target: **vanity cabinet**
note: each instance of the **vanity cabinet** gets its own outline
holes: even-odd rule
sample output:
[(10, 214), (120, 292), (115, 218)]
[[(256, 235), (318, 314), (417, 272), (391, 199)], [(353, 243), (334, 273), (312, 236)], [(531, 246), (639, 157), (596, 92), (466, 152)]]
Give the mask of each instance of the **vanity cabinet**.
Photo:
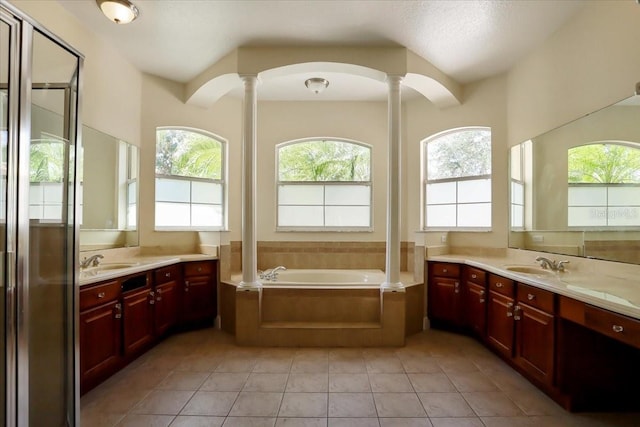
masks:
[(463, 275), (464, 279), (464, 283), (462, 295), (463, 301), (464, 322), (474, 335), (484, 340), (486, 336), (486, 324), (487, 314), (486, 310), (487, 304), (487, 299), (486, 280), (487, 274), (483, 271), (479, 269), (471, 267), (464, 267)]
[(521, 283), (517, 283), (517, 304), (514, 308), (513, 318), (516, 325), (515, 352), (515, 362), (530, 376), (543, 383), (549, 385), (553, 384), (554, 379), (555, 331), (555, 314), (554, 294), (550, 292)]
[(154, 315), (155, 293), (149, 285), (142, 288), (123, 293), (123, 334), (124, 352), (125, 356), (131, 356), (139, 353), (145, 350), (154, 340)]
[(80, 334), (79, 339), (81, 344), (80, 359), (80, 383), (89, 386), (94, 386), (110, 375), (119, 365), (121, 361), (122, 347), (121, 333), (122, 329), (122, 305), (118, 298), (120, 293), (120, 285), (118, 281), (111, 281), (82, 289), (79, 294), (80, 314), (79, 312)]
[(183, 268), (184, 280), (182, 290), (182, 301), (180, 311), (180, 320), (182, 324), (197, 324), (201, 323), (212, 324), (217, 314), (216, 288), (217, 278), (217, 272), (216, 263), (212, 261), (191, 261), (183, 264)]
[(155, 302), (154, 323), (156, 336), (163, 336), (175, 326), (178, 322), (178, 317), (180, 301), (179, 294), (179, 288), (181, 280), (180, 266), (176, 265), (159, 269), (154, 272), (155, 294)]
[(449, 326), (460, 327), (463, 323), (462, 298), (460, 281), (461, 282), (460, 274), (461, 270), (459, 264), (437, 262), (428, 264), (428, 297), (427, 302), (429, 319), (434, 325), (443, 324)]
[(515, 296), (513, 281), (490, 273), (489, 278), (489, 288), (487, 306), (487, 341), (490, 346), (505, 357), (509, 358), (513, 357), (515, 334), (515, 325), (513, 320)]

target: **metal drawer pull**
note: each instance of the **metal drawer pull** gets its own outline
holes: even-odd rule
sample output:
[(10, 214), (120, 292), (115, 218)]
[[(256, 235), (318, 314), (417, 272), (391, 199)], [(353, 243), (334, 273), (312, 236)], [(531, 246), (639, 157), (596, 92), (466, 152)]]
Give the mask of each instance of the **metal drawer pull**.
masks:
[(185, 292), (189, 292), (189, 281), (185, 281)]
[(169, 278), (171, 275), (170, 273), (165, 273), (165, 277)]
[(113, 316), (117, 319), (123, 318), (122, 317), (122, 308), (120, 303), (118, 303), (114, 306), (116, 310), (115, 316)]
[(507, 306), (507, 314), (506, 312), (507, 317), (512, 317), (513, 315), (513, 311), (511, 310), (513, 306), (513, 303), (508, 303)]
[(202, 271), (202, 268), (200, 267), (198, 267), (197, 271), (200, 272)]
[(480, 293), (479, 303), (483, 303), (485, 302), (485, 298), (484, 297), (486, 292), (484, 291), (486, 290), (481, 290)]
[(442, 270), (444, 272), (442, 273), (447, 273), (448, 271), (446, 268)]
[(477, 275), (475, 274), (473, 274), (471, 275), (472, 279), (476, 279), (477, 277)]
[(517, 305), (516, 305), (514, 309), (514, 315), (513, 317), (515, 321), (517, 321), (521, 319), (521, 317), (519, 314), (520, 310), (521, 312), (521, 307)]
[(534, 300), (536, 296), (533, 294), (529, 293), (527, 296), (527, 298), (529, 301)]
[(612, 330), (617, 333), (620, 333), (624, 331), (624, 330), (623, 326), (614, 324), (612, 327)]
[(97, 294), (97, 298), (104, 298), (106, 296), (105, 292), (100, 292)]
[(459, 282), (455, 282), (454, 287), (454, 291), (455, 293), (459, 293)]
[(500, 282), (498, 282), (494, 285), (498, 288), (502, 288), (503, 286), (504, 285)]

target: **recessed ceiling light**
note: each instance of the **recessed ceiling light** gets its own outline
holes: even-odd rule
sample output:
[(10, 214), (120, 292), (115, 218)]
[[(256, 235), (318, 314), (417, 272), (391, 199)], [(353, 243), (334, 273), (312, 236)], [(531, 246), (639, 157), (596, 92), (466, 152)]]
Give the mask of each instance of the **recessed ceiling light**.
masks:
[(118, 24), (126, 24), (131, 22), (137, 18), (139, 14), (138, 8), (128, 0), (96, 0), (97, 4), (105, 16), (112, 21)]

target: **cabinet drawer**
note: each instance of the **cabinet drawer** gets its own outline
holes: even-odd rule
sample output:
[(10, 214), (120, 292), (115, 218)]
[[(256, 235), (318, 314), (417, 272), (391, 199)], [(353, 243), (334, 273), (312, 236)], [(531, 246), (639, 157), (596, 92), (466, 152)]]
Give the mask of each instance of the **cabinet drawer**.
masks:
[(595, 330), (603, 334), (640, 349), (640, 321), (599, 308), (588, 305), (585, 305), (585, 326)]
[(514, 297), (514, 281), (496, 275), (490, 274), (489, 277), (489, 288), (493, 291), (507, 296)]
[(460, 273), (460, 267), (458, 264), (444, 263), (433, 263), (431, 268), (432, 276), (437, 277), (459, 277)]
[(528, 305), (542, 310), (552, 314), (554, 313), (554, 293), (524, 284), (518, 282), (517, 287), (517, 297), (518, 301)]
[(87, 288), (83, 287), (79, 293), (79, 309), (80, 311), (103, 304), (118, 298), (121, 290), (119, 280), (113, 280), (115, 281), (106, 282)]
[(180, 277), (180, 269), (179, 265), (174, 265), (166, 267), (155, 270), (154, 274), (155, 286), (159, 285), (176, 280)]
[(213, 271), (213, 263), (210, 261), (199, 261), (195, 262), (189, 262), (184, 264), (184, 272), (185, 276), (197, 276), (210, 275)]
[(466, 267), (466, 280), (470, 282), (476, 283), (476, 284), (484, 286), (486, 282), (486, 273), (485, 271), (470, 267)]

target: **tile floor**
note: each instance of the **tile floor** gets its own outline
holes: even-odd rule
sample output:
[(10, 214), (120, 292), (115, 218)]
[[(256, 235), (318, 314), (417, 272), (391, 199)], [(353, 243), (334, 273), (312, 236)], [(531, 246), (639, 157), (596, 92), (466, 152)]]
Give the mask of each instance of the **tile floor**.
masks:
[(104, 383), (84, 396), (81, 401), (82, 427), (125, 426), (256, 426), (363, 427), (376, 426), (471, 427), (640, 426), (640, 414), (568, 414), (474, 339), (432, 329), (411, 337), (404, 348), (251, 348), (235, 346), (232, 337), (218, 330), (205, 329), (171, 336)]

